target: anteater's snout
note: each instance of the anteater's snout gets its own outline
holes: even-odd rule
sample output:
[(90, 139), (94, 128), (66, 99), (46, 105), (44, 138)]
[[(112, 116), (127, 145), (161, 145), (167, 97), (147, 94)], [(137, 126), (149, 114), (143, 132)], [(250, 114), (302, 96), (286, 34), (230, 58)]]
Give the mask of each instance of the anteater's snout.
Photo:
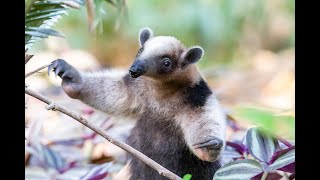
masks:
[(212, 162), (218, 159), (221, 153), (224, 143), (221, 139), (215, 138), (211, 138), (213, 139), (209, 139), (200, 143), (194, 144), (193, 147), (195, 151), (195, 153), (201, 160), (206, 161)]
[(145, 72), (145, 67), (143, 63), (144, 62), (138, 61), (136, 61), (131, 67), (129, 70), (129, 73), (132, 78), (136, 78), (144, 74)]
[(223, 141), (217, 138), (212, 139), (208, 140), (207, 141), (196, 144), (193, 146), (197, 149), (198, 148), (206, 148), (210, 150), (219, 150), (221, 149), (223, 145)]
[(142, 70), (140, 69), (130, 69), (129, 71), (130, 75), (132, 78), (136, 78), (142, 75)]

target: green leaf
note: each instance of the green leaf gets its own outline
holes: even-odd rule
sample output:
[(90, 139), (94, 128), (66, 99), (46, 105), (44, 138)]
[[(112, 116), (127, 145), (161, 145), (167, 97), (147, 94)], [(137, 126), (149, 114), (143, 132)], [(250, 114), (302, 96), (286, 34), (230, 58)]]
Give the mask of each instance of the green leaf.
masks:
[(294, 162), (295, 162), (295, 149), (291, 149), (293, 150), (289, 151), (286, 153), (282, 155), (277, 159), (270, 165), (269, 166), (269, 171), (271, 171), (279, 169)]
[(263, 170), (259, 162), (249, 159), (242, 159), (244, 160), (239, 160), (231, 162), (225, 165), (218, 170), (215, 174), (213, 180), (232, 180), (230, 179), (244, 180), (249, 179), (263, 172)]
[(56, 11), (58, 12), (53, 12), (49, 14), (46, 14), (42, 15), (29, 18), (26, 18), (25, 23), (29, 23), (34, 21), (43, 20), (49, 19), (58, 15), (66, 14), (65, 13), (65, 11)]
[(237, 117), (237, 119), (249, 122), (259, 127), (262, 127), (278, 135), (278, 136), (285, 137), (288, 139), (294, 139), (295, 135), (295, 117), (292, 115), (284, 114), (280, 114), (275, 110), (267, 109), (259, 107), (243, 106), (240, 106), (232, 108), (232, 116)]
[(28, 20), (33, 17), (37, 17), (41, 15), (49, 14), (50, 13), (61, 12), (65, 11), (65, 8), (56, 8), (54, 9), (47, 9), (39, 11), (40, 10), (35, 11), (31, 11), (31, 12), (27, 14), (26, 19), (27, 20)]
[(264, 131), (260, 128), (252, 128), (248, 130), (246, 137), (246, 143), (248, 147), (249, 153), (255, 158), (266, 163), (269, 162), (272, 156), (279, 148), (279, 144), (277, 140), (270, 134)]
[(64, 37), (63, 35), (56, 31), (51, 29), (43, 28), (30, 27), (26, 29), (31, 30), (33, 30), (43, 34), (54, 36), (60, 37)]
[(32, 31), (25, 31), (25, 34), (36, 37), (45, 38), (46, 38), (48, 37), (49, 36), (40, 32)]
[(183, 180), (191, 180), (192, 175), (190, 174), (186, 174), (183, 176)]

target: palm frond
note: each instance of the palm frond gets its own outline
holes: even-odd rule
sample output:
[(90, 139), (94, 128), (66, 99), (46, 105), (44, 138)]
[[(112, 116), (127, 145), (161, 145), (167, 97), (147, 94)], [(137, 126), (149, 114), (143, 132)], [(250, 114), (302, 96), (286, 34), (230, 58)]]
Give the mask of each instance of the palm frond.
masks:
[[(82, 5), (86, 5), (86, 0), (25, 0), (26, 7), (25, 10), (25, 48), (27, 49), (31, 47), (34, 42), (40, 39), (47, 38), (48, 36), (52, 36), (65, 37), (57, 31), (51, 29), (52, 25), (56, 23), (62, 16), (67, 14), (67, 10), (71, 8), (78, 8)], [(125, 0), (100, 0), (95, 2), (96, 4), (100, 4), (100, 2), (104, 1), (116, 7), (119, 11), (119, 17), (123, 14), (126, 16)], [(91, 14), (88, 13), (88, 17), (90, 15), (91, 19), (89, 23), (91, 28), (90, 30), (94, 29), (97, 23), (93, 23), (93, 5), (91, 8)], [(120, 22), (120, 17), (116, 26), (118, 27)], [(87, 4), (88, 8), (90, 8)]]
[(64, 36), (54, 30), (50, 29), (52, 25), (58, 21), (63, 15), (67, 14), (67, 10), (71, 7), (70, 4), (73, 4), (75, 8), (77, 5), (84, 5), (84, 0), (29, 0), (31, 3), (27, 1), (26, 4), (31, 6), (26, 8), (25, 21), (25, 44), (26, 48), (30, 48), (35, 41), (39, 39), (46, 38), (49, 36), (55, 36), (62, 37)]

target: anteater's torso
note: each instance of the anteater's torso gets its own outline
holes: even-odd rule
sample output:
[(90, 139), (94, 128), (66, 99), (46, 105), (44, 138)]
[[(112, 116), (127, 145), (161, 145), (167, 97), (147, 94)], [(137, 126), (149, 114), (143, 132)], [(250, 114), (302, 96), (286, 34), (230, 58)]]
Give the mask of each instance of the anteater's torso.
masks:
[[(136, 126), (132, 130), (131, 135), (128, 140), (129, 144), (144, 154), (157, 162), (164, 167), (181, 177), (186, 174), (192, 174), (192, 179), (197, 180), (212, 180), (214, 173), (220, 166), (218, 162), (206, 162), (199, 159), (194, 155), (191, 152), (184, 141), (182, 132), (180, 128), (174, 124), (172, 119), (158, 119), (159, 115), (150, 115), (149, 113), (145, 113), (137, 122)], [(149, 167), (139, 160), (133, 157), (130, 164), (132, 174), (130, 180), (157, 180), (168, 179), (159, 175), (156, 171)]]
[[(162, 87), (160, 88), (169, 90), (164, 95), (154, 92), (154, 87), (148, 87), (147, 91), (141, 92), (141, 97), (140, 102), (148, 103), (149, 109), (145, 109), (143, 113), (139, 115), (137, 122), (128, 139), (128, 143), (133, 147), (152, 159), (164, 167), (181, 177), (182, 177), (186, 174), (192, 174), (192, 180), (212, 180), (215, 172), (220, 166), (219, 161), (211, 162), (202, 161), (193, 154), (189, 149), (184, 138), (182, 129), (178, 124), (175, 117), (179, 111), (183, 113), (189, 113), (194, 110), (200, 110), (206, 104), (208, 97), (212, 95), (212, 92), (203, 79), (200, 79), (200, 81), (194, 85), (182, 86), (171, 84), (169, 85), (170, 89), (174, 87), (178, 90), (171, 91), (166, 88), (168, 87)], [(165, 180), (166, 178), (158, 174), (158, 172), (134, 157), (131, 157), (130, 169), (131, 175), (130, 180)], [(149, 84), (137, 79), (133, 80), (135, 81), (140, 81), (140, 83), (134, 83), (141, 85)], [(126, 77), (125, 79), (128, 84), (134, 81)], [(156, 93), (159, 97), (154, 97)], [(185, 107), (187, 109), (181, 109), (181, 107)], [(150, 92), (152, 94), (145, 95)], [(158, 103), (152, 103), (156, 101)]]

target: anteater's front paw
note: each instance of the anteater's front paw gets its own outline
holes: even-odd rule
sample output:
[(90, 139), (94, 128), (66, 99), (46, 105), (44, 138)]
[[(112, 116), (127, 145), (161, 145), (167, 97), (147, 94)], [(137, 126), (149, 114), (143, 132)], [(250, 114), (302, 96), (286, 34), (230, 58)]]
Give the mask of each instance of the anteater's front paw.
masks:
[(48, 67), (48, 75), (50, 75), (50, 71), (53, 70), (53, 72), (64, 80), (68, 80), (76, 82), (80, 79), (80, 76), (78, 72), (75, 68), (70, 65), (65, 61), (61, 59), (57, 59), (52, 62), (51, 63)]
[(77, 98), (81, 90), (82, 83), (82, 79), (80, 74), (74, 67), (70, 65), (65, 61), (61, 59), (56, 59), (58, 60), (54, 60), (48, 67), (48, 75), (50, 75), (50, 71), (53, 70), (54, 73), (60, 77), (61, 77), (62, 81), (62, 86), (64, 90), (69, 96), (73, 98)]

